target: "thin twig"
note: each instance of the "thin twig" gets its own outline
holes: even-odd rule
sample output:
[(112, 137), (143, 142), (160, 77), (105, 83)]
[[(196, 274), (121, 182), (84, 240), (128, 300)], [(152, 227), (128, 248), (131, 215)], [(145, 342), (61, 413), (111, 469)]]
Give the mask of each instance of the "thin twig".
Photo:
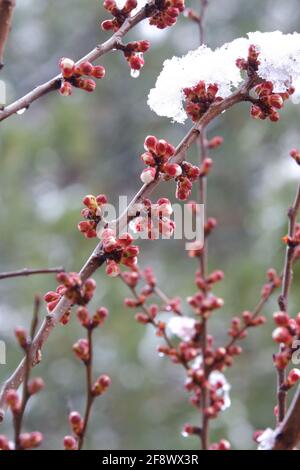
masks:
[[(280, 309), (285, 312), (288, 312), (288, 298), (293, 276), (293, 259), (296, 246), (288, 241), (286, 250), (281, 293), (278, 299), (278, 304)], [(286, 403), (287, 393), (283, 386), (286, 376), (285, 369), (277, 368), (277, 394), (278, 416), (278, 423), (282, 422), (285, 416), (286, 410)], [(291, 241), (294, 237), (296, 228), (297, 217), (300, 209), (300, 183), (296, 195), (293, 205), (290, 208), (288, 212), (289, 225), (288, 230), (288, 237)]]
[(56, 268), (40, 269), (30, 269), (26, 268), (19, 270), (10, 272), (6, 272), (0, 273), (0, 280), (5, 279), (17, 277), (21, 277), (33, 275), (46, 274), (47, 274), (63, 272), (66, 270), (62, 267), (54, 267)]
[(84, 419), (83, 423), (83, 427), (78, 440), (78, 450), (81, 450), (83, 446), (85, 438), (89, 420), (92, 407), (95, 397), (92, 392), (92, 388), (93, 382), (92, 378), (93, 360), (93, 343), (92, 339), (93, 329), (88, 327), (87, 331), (87, 335), (89, 351), (89, 359), (85, 362), (86, 372), (86, 405)]
[(5, 48), (11, 28), (13, 12), (16, 5), (16, 0), (0, 0), (0, 69), (2, 69), (4, 65), (4, 54)]
[(20, 443), (20, 437), (24, 415), (27, 404), (30, 397), (30, 394), (28, 390), (28, 384), (30, 375), (31, 365), (30, 351), (33, 339), (37, 328), (38, 322), (38, 318), (40, 307), (40, 298), (35, 296), (33, 315), (30, 330), (30, 338), (24, 348), (26, 353), (25, 358), (25, 369), (23, 386), (22, 395), (21, 405), (20, 410), (16, 413), (14, 413), (14, 417), (13, 424), (14, 422), (15, 445), (15, 450), (22, 450), (22, 447)]

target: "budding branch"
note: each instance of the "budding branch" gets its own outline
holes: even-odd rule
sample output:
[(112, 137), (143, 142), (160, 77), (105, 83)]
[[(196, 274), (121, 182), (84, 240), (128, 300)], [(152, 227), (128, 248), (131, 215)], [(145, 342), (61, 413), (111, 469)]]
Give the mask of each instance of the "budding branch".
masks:
[[(251, 77), (237, 90), (229, 96), (220, 102), (211, 105), (207, 111), (190, 130), (178, 145), (174, 156), (171, 162), (180, 163), (185, 159), (186, 152), (189, 148), (197, 139), (209, 123), (228, 109), (240, 102), (246, 101), (250, 91), (257, 82), (257, 77)], [(36, 365), (40, 358), (41, 349), (48, 339), (51, 333), (59, 321), (65, 313), (72, 305), (70, 300), (63, 296), (54, 310), (46, 316), (39, 330), (32, 343), (30, 354), (32, 366)], [(143, 185), (130, 203), (125, 211), (116, 222), (117, 224), (119, 233), (127, 226), (130, 219), (128, 214), (133, 206), (149, 196), (152, 192), (162, 181), (159, 177), (147, 185)], [(23, 381), (26, 368), (25, 357), (13, 373), (3, 385), (0, 394), (0, 421), (4, 419), (5, 399), (6, 394), (9, 389), (17, 389)], [(103, 251), (101, 241), (96, 247), (90, 257), (82, 268), (79, 273), (83, 282), (87, 280), (98, 268), (102, 266), (106, 259), (106, 255)], [(132, 20), (137, 20), (138, 13)], [(127, 25), (128, 31), (130, 25)]]

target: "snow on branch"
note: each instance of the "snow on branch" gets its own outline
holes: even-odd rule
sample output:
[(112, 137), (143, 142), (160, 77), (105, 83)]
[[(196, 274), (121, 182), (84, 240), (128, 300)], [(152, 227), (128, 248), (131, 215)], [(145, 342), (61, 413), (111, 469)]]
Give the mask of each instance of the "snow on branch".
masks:
[(207, 83), (217, 83), (219, 90), (219, 96), (225, 98), (243, 82), (243, 74), (236, 64), (238, 58), (247, 59), (249, 45), (254, 45), (258, 51), (260, 64), (257, 73), (262, 79), (272, 82), (276, 93), (285, 92), (292, 84), (296, 89), (293, 99), (295, 103), (300, 101), (300, 33), (284, 34), (278, 30), (273, 32), (252, 32), (247, 34), (248, 38), (238, 38), (214, 50), (204, 45), (195, 50), (188, 52), (184, 57), (174, 57), (164, 62), (163, 68), (156, 82), (156, 86), (150, 92), (148, 99), (148, 106), (160, 116), (166, 116), (179, 123), (184, 123), (187, 117), (183, 104), (184, 97), (183, 88), (195, 86), (201, 80)]

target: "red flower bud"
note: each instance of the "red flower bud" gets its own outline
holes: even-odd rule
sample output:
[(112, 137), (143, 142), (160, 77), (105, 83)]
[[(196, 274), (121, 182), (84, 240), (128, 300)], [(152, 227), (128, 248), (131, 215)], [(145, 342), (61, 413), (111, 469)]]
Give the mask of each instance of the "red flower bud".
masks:
[(101, 375), (97, 380), (93, 386), (92, 391), (93, 395), (98, 396), (107, 391), (111, 384), (111, 380), (109, 376), (107, 375)]
[(35, 394), (39, 392), (44, 389), (45, 385), (45, 384), (42, 378), (34, 378), (36, 379), (32, 379), (28, 384), (28, 393), (31, 395)]
[(77, 443), (76, 439), (72, 436), (65, 436), (64, 439), (64, 449), (67, 450), (77, 450)]
[(105, 77), (105, 68), (103, 66), (97, 65), (99, 66), (94, 66), (92, 70), (92, 76), (97, 79), (101, 79)]

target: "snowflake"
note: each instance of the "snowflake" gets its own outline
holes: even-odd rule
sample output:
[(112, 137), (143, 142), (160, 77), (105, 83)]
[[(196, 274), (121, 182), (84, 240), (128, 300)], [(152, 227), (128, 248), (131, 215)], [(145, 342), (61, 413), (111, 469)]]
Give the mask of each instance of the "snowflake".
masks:
[(174, 57), (164, 62), (163, 69), (156, 81), (156, 86), (149, 92), (148, 106), (160, 116), (166, 116), (180, 123), (184, 122), (187, 117), (183, 104), (184, 97), (182, 88), (195, 86), (201, 79), (207, 83), (216, 83), (219, 88), (218, 95), (224, 98), (228, 96), (243, 80), (241, 72), (236, 65), (236, 58), (247, 58), (249, 45), (254, 44), (260, 52), (259, 59), (260, 63), (258, 74), (263, 79), (272, 81), (274, 88), (274, 92), (284, 92), (292, 83), (296, 90), (292, 101), (300, 102), (300, 33), (284, 34), (279, 31), (265, 33), (257, 32), (248, 33), (248, 38), (238, 38), (214, 50), (204, 45), (182, 57)]

